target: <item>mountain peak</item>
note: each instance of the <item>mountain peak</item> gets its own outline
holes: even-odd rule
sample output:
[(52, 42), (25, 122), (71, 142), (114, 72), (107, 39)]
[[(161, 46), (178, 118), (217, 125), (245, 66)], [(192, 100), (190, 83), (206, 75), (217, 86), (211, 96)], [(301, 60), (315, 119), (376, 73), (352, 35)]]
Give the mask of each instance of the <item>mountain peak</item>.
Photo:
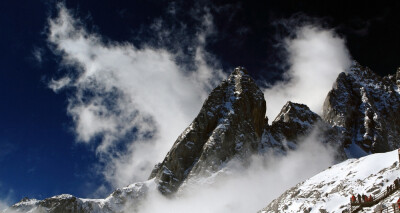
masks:
[(283, 106), (283, 107), (277, 117), (275, 118), (274, 122), (286, 122), (284, 123), (293, 122), (306, 122), (311, 124), (312, 123), (320, 117), (315, 113), (311, 111), (307, 105), (296, 103), (289, 101)]
[(192, 177), (200, 174), (211, 173), (219, 170), (224, 163), (235, 157), (244, 157), (256, 151), (263, 131), (266, 106), (263, 93), (248, 74), (245, 68), (241, 67), (237, 67), (228, 78), (213, 90), (203, 105), (198, 115), (190, 125), (178, 138), (162, 163), (158, 164), (153, 171), (150, 178), (156, 178), (156, 182), (158, 182), (160, 191), (166, 194), (176, 191), (183, 182), (190, 176)]
[(400, 125), (400, 117), (394, 115), (398, 114), (400, 109), (400, 95), (398, 87), (395, 81), (391, 80), (391, 76), (383, 78), (377, 75), (367, 67), (364, 67), (355, 62), (348, 73), (341, 73), (338, 77), (333, 87), (324, 102), (323, 115), (324, 120), (331, 125), (341, 128), (344, 133), (345, 145), (348, 149), (349, 157), (360, 157), (372, 153), (388, 151), (397, 148), (400, 144), (400, 140), (398, 137), (400, 130), (396, 127)]
[(235, 75), (242, 74), (240, 75), (247, 74), (248, 74), (248, 72), (246, 68), (242, 66), (239, 66), (235, 68), (231, 75)]

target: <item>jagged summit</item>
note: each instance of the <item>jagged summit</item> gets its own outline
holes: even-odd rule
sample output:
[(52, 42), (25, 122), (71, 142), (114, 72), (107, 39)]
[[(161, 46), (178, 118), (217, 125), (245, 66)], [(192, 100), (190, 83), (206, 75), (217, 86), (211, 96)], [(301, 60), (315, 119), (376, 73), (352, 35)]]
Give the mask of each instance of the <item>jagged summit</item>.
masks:
[(310, 125), (320, 118), (318, 115), (310, 110), (309, 107), (303, 104), (295, 103), (288, 101), (283, 107), (282, 109), (273, 122), (274, 123), (280, 122), (287, 123), (293, 122), (298, 123), (304, 123), (304, 122)]
[(248, 72), (246, 68), (242, 66), (238, 66), (238, 68), (237, 66), (231, 74), (232, 75), (236, 75), (240, 73), (241, 72), (244, 74), (248, 75)]
[(393, 76), (380, 77), (367, 67), (363, 67), (359, 64), (355, 62), (348, 72), (340, 74), (328, 95), (325, 101), (323, 111), (323, 118), (326, 122), (335, 127), (339, 127), (344, 137), (344, 144), (347, 148), (348, 156), (363, 156), (370, 153), (383, 152), (392, 150), (400, 146), (400, 116), (398, 116), (400, 112), (400, 97), (398, 85), (395, 82), (399, 80)]
[(259, 151), (262, 153), (269, 151), (279, 154), (285, 154), (289, 150), (293, 150), (297, 148), (299, 140), (311, 132), (316, 126), (316, 124), (321, 123), (322, 126), (322, 120), (320, 116), (310, 110), (308, 106), (301, 104), (288, 101), (283, 107), (270, 126), (266, 120), (264, 128), (263, 136), (260, 145)]
[(263, 94), (252, 79), (247, 73), (246, 69), (242, 67), (237, 67), (229, 77), (213, 90), (205, 102), (198, 115), (189, 126), (178, 138), (162, 163), (157, 165), (149, 178), (155, 178), (159, 185), (159, 189), (164, 193), (170, 193), (176, 191), (185, 179), (189, 176), (215, 172), (226, 162), (235, 157), (244, 157), (249, 155), (257, 149), (263, 131), (266, 106)]

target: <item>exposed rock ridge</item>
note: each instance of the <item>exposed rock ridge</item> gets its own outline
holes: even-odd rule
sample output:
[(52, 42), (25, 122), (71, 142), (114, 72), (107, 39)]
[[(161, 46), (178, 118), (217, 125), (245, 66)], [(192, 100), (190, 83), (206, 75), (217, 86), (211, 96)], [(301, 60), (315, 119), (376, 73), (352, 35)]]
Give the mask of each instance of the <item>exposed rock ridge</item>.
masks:
[(217, 171), (225, 163), (234, 157), (240, 157), (244, 158), (257, 150), (263, 131), (266, 108), (266, 104), (263, 94), (243, 67), (237, 67), (229, 77), (213, 90), (205, 102), (198, 115), (190, 125), (178, 138), (162, 163), (157, 165), (149, 178), (156, 178), (161, 192), (168, 194), (176, 191), (185, 179), (189, 176), (211, 173)]
[(341, 73), (338, 77), (332, 89), (329, 93), (324, 103), (323, 114), (323, 119), (332, 126), (340, 128), (344, 138), (344, 142), (349, 157), (357, 157), (372, 153), (390, 151), (400, 146), (400, 111), (399, 105), (400, 101), (399, 89), (398, 85), (400, 76), (400, 70), (398, 70), (396, 76), (390, 75), (382, 78), (374, 73), (367, 67), (363, 67), (355, 61), (350, 69), (347, 73)]
[(316, 124), (322, 120), (318, 115), (310, 110), (306, 105), (302, 104), (295, 103), (288, 101), (283, 107), (282, 109), (270, 126), (267, 121), (266, 121), (262, 139), (260, 145), (260, 152), (273, 151), (277, 153), (285, 154), (288, 149), (292, 150), (296, 148), (298, 144), (298, 140), (303, 136), (307, 135), (314, 128)]

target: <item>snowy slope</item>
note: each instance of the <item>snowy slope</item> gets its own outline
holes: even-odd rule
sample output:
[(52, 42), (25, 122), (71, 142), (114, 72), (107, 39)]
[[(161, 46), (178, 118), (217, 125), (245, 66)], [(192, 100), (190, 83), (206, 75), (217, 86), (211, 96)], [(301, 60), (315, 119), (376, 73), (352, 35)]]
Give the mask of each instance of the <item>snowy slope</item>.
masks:
[(102, 212), (106, 213), (113, 212), (124, 212), (128, 208), (134, 210), (140, 201), (145, 198), (145, 195), (151, 190), (156, 190), (156, 185), (153, 179), (145, 182), (132, 184), (126, 187), (116, 190), (105, 199), (88, 199), (78, 198), (68, 194), (57, 195), (43, 200), (29, 199), (26, 198), (15, 204), (9, 208), (4, 210), (2, 213), (9, 213), (24, 212), (33, 213), (56, 212), (89, 212), (98, 213)]
[[(315, 212), (341, 212), (348, 207), (351, 194), (360, 194), (375, 195), (384, 190), (398, 177), (400, 177), (400, 170), (398, 162), (398, 150), (385, 153), (374, 154), (358, 159), (350, 159), (329, 168), (315, 176), (301, 183), (290, 189), (273, 201), (265, 208), (260, 212), (264, 213), (269, 212), (302, 212), (306, 211)], [(393, 202), (398, 199), (398, 192), (397, 192), (380, 203), (388, 203)], [(373, 212), (374, 207), (364, 210), (364, 212)]]

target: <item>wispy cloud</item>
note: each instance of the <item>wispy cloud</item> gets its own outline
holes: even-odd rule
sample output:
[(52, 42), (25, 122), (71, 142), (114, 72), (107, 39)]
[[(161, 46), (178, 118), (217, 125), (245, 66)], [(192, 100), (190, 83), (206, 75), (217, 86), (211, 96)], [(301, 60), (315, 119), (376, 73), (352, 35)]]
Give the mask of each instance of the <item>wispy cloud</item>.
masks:
[[(64, 88), (70, 88), (75, 92), (69, 97), (68, 112), (75, 124), (74, 128), (78, 141), (96, 144), (96, 139), (101, 141), (97, 148), (98, 155), (105, 166), (102, 171), (107, 181), (115, 187), (123, 186), (136, 181), (146, 179), (155, 163), (161, 161), (177, 137), (196, 115), (208, 93), (226, 75), (218, 68), (218, 64), (210, 64), (208, 59), (213, 57), (204, 50), (207, 36), (212, 30), (212, 17), (206, 12), (202, 17), (196, 39), (194, 43), (195, 53), (191, 59), (194, 69), (187, 70), (185, 66), (176, 62), (180, 55), (179, 51), (171, 52), (167, 49), (144, 44), (139, 49), (130, 43), (119, 43), (106, 40), (100, 35), (88, 32), (78, 18), (72, 16), (65, 6), (60, 3), (58, 17), (49, 20), (48, 40), (53, 47), (53, 51), (62, 58), (64, 77), (51, 80), (48, 85), (56, 92)], [(122, 144), (126, 149), (122, 150), (117, 147)]]
[(1, 182), (0, 183), (0, 193), (1, 191), (0, 200), (0, 211), (1, 211), (7, 208), (12, 205), (14, 192), (13, 189), (4, 189), (4, 188)]
[(32, 54), (34, 58), (38, 63), (42, 63), (43, 59), (43, 49), (38, 47), (34, 47), (32, 51)]

